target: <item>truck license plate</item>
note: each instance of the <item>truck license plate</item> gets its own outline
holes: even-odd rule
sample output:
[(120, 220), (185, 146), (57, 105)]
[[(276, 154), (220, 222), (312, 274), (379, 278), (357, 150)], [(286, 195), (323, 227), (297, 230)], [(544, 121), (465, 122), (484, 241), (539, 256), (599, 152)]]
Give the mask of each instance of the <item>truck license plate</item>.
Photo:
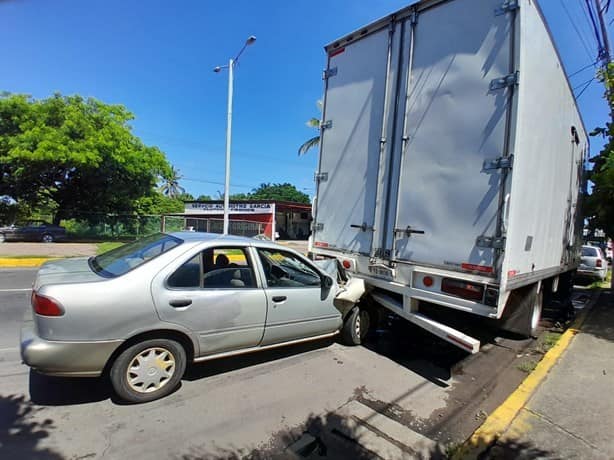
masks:
[(369, 265), (369, 272), (376, 276), (385, 278), (390, 280), (394, 279), (394, 269), (380, 264), (375, 265)]

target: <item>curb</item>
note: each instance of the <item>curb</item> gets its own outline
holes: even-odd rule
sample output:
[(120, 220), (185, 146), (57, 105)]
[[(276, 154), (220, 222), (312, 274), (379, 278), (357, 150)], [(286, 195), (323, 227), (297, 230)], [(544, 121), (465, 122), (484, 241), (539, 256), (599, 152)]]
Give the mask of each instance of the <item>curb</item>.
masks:
[(478, 427), (453, 458), (457, 460), (466, 459), (475, 459), (497, 441), (508, 428), (517, 415), (533, 395), (535, 391), (564, 352), (568, 348), (574, 337), (578, 333), (589, 312), (600, 296), (601, 291), (597, 291), (578, 315), (568, 329), (563, 333), (558, 341), (544, 356), (533, 371), (526, 377), (515, 391), (497, 408), (489, 415), (482, 425)]
[(15, 268), (34, 267), (38, 267), (47, 261), (57, 259), (53, 257), (43, 258), (38, 257), (26, 258), (18, 258), (0, 257), (0, 268)]

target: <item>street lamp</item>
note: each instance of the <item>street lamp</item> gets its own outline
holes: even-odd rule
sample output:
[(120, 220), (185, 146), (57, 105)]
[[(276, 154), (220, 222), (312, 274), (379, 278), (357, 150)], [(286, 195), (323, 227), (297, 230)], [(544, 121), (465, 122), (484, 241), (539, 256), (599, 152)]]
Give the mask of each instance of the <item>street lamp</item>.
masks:
[(252, 44), (256, 41), (256, 37), (252, 35), (248, 37), (245, 43), (234, 59), (230, 59), (228, 64), (223, 66), (218, 66), (214, 68), (214, 72), (218, 73), (223, 69), (228, 69), (229, 74), (228, 85), (228, 96), (227, 119), (225, 171), (224, 210), (223, 231), (225, 235), (229, 233), (229, 206), (230, 172), (231, 145), (232, 125), (232, 113), (233, 91), (233, 70), (239, 58), (247, 46)]

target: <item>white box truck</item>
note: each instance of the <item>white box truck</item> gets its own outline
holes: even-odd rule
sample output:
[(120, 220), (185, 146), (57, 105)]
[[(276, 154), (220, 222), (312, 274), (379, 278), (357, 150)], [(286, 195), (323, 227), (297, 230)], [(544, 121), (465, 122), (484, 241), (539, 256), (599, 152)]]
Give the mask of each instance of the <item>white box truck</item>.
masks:
[(423, 0), (362, 28), (325, 46), (329, 64), (324, 72), (325, 91), (310, 252), (317, 258), (336, 258), (350, 276), (346, 298), (354, 314), (348, 313), (347, 333), (360, 335), (360, 315), (353, 303), (362, 295), (399, 315), (473, 354), (479, 350), (480, 341), (420, 312), (424, 302), (498, 320), (502, 328), (530, 336), (539, 322), (544, 294), (571, 290), (571, 275), (578, 263), (579, 234), (582, 224), (578, 213), (584, 161), (588, 147), (588, 138), (562, 63), (536, 0)]

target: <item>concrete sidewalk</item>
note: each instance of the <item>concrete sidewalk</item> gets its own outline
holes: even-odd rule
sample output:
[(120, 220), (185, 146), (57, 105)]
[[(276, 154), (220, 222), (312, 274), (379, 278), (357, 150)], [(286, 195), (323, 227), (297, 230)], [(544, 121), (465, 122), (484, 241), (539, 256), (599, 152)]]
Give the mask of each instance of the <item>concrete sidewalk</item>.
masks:
[(495, 460), (504, 459), (614, 459), (614, 294), (609, 290), (604, 290), (589, 313), (579, 332), (523, 408), (518, 413), (508, 428), (482, 458)]

